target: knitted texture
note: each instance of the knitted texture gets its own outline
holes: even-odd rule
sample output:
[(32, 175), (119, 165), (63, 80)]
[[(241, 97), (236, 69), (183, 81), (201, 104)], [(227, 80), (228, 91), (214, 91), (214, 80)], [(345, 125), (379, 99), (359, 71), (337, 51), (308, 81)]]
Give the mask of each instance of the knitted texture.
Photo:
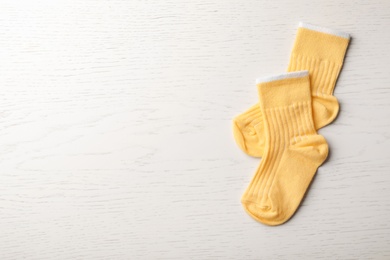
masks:
[(284, 78), (257, 84), (259, 94), (260, 106), (262, 111), (265, 137), (264, 156), (249, 186), (242, 197), (242, 204), (247, 213), (255, 219), (267, 225), (279, 225), (288, 220), (294, 213), (298, 207), (318, 167), (324, 162), (328, 153), (328, 146), (324, 138), (317, 134), (313, 121), (309, 74), (292, 72), (287, 74)]
[[(337, 100), (333, 95), (333, 91), (343, 63), (344, 58), (349, 41), (349, 35), (342, 33), (337, 33), (331, 30), (311, 25), (301, 24), (298, 30), (288, 66), (288, 72), (304, 70), (308, 70), (310, 74), (310, 90), (312, 98), (313, 113), (313, 117), (315, 129), (319, 129), (327, 125), (333, 121), (337, 115), (339, 110), (339, 105)], [(265, 139), (263, 115), (258, 103), (242, 114), (234, 118), (233, 123), (233, 131), (236, 142), (243, 151), (249, 155), (257, 157), (261, 157), (264, 153)]]

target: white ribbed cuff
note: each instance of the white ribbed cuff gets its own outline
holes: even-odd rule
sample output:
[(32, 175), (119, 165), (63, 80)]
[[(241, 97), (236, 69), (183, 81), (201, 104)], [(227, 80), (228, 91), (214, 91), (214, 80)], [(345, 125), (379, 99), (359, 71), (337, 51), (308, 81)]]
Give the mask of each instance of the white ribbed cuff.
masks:
[(299, 78), (304, 77), (309, 75), (309, 71), (307, 70), (302, 70), (304, 71), (289, 72), (280, 74), (256, 79), (256, 84), (268, 82), (285, 79), (290, 78)]
[(316, 31), (320, 32), (337, 36), (342, 37), (348, 39), (350, 38), (350, 35), (347, 33), (342, 32), (338, 31), (328, 28), (318, 26), (306, 23), (300, 22), (299, 25), (299, 27), (305, 28), (307, 29)]

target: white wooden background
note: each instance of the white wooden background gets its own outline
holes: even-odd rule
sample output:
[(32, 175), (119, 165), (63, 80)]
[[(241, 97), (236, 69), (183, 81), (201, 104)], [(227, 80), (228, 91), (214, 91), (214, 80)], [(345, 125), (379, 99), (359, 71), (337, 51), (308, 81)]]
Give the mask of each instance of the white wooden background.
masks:
[[(180, 0), (155, 1), (3, 0), (0, 4), (0, 259), (343, 259), (390, 259), (390, 1), (331, 0), (314, 2), (309, 0), (256, 1)], [(351, 33), (353, 37), (335, 93), (341, 104), (340, 116), (334, 123), (320, 131), (329, 142), (331, 153), (329, 160), (320, 168), (303, 204), (290, 222), (278, 227), (268, 227), (257, 222), (244, 212), (239, 200), (260, 161), (242, 154), (234, 142), (231, 129), (231, 118), (256, 102), (255, 77), (285, 72), (299, 20)]]

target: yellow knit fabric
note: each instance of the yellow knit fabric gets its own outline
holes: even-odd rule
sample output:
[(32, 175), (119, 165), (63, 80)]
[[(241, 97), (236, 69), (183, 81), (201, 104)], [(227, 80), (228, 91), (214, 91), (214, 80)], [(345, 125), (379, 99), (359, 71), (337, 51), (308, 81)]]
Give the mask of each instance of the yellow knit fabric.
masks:
[(247, 213), (255, 219), (267, 225), (278, 225), (287, 221), (294, 213), (298, 207), (318, 167), (323, 163), (328, 154), (328, 146), (324, 138), (316, 133), (313, 121), (309, 75), (301, 72), (287, 73), (287, 78), (257, 84), (263, 118), (265, 141), (263, 158), (249, 186), (242, 197), (242, 204)]
[[(337, 99), (332, 95), (336, 81), (342, 66), (345, 54), (349, 41), (349, 36), (325, 33), (321, 31), (310, 28), (299, 27), (291, 55), (288, 68), (288, 72), (303, 70), (308, 70), (310, 74), (310, 80), (313, 109), (313, 116), (315, 128), (319, 129), (327, 125), (333, 121), (338, 114), (339, 106)], [(240, 115), (234, 118), (233, 123), (233, 133), (236, 141), (240, 148), (249, 155), (257, 157), (261, 157), (264, 152), (265, 138), (262, 113), (258, 103)]]

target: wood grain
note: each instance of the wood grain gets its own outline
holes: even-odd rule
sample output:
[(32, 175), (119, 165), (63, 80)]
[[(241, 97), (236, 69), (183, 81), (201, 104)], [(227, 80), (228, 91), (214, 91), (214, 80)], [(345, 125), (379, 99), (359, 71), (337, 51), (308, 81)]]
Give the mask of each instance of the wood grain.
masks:
[[(4, 0), (0, 5), (0, 259), (390, 259), (390, 157), (390, 80), (389, 71), (390, 51), (390, 2), (385, 0), (362, 1), (348, 0), (344, 1), (330, 0), (316, 3), (306, 0), (286, 1), (222, 1), (211, 0), (189, 1), (170, 0), (164, 1), (47, 1)], [(243, 154), (234, 143), (231, 131), (231, 118), (257, 101), (254, 78), (285, 71), (299, 20), (351, 33), (352, 40), (335, 93), (341, 104), (340, 116), (334, 123), (320, 131), (329, 142), (331, 153), (329, 160), (320, 168), (303, 204), (292, 220), (279, 227), (269, 227), (256, 222), (245, 213), (240, 204), (240, 198), (260, 161)]]

